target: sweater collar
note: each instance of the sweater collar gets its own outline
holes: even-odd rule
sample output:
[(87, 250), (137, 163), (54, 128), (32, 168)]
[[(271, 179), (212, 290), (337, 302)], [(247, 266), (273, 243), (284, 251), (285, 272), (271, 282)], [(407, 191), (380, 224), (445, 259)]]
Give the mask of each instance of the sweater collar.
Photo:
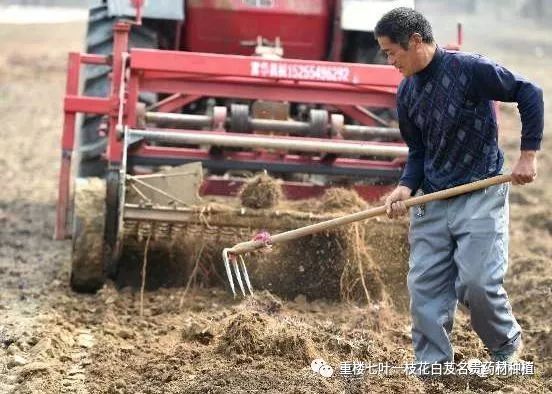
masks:
[(443, 56), (444, 50), (437, 46), (433, 57), (429, 64), (423, 69), (414, 75), (415, 79), (421, 82), (427, 81), (431, 77), (435, 74), (442, 60)]

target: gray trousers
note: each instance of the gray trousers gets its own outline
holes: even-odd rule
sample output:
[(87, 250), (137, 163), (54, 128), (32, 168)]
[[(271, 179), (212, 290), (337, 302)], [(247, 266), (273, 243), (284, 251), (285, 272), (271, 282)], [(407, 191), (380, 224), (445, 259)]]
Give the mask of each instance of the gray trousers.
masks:
[(510, 304), (503, 286), (503, 279), (507, 268), (508, 248), (508, 183), (446, 200), (431, 202), (420, 208), (415, 207), (410, 209), (411, 221), (409, 239), (411, 248), (409, 265), (408, 284), (412, 322), (412, 338), (417, 362), (441, 363), (453, 360), (453, 350), (450, 341), (457, 301), (469, 308), (472, 327), (490, 351), (511, 352), (521, 344), (521, 330), (512, 313)]

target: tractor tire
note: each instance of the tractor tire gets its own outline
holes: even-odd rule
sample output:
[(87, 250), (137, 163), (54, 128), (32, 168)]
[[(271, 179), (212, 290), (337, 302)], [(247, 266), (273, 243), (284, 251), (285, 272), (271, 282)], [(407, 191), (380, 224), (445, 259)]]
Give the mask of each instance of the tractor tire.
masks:
[[(102, 135), (99, 130), (102, 122), (102, 115), (85, 115), (82, 120), (79, 137), (80, 143), (79, 149), (80, 159), (78, 175), (82, 177), (89, 177), (93, 176), (104, 177), (106, 169), (106, 163), (101, 156), (105, 152), (107, 143), (106, 137)], [(106, 4), (90, 8), (86, 42), (86, 52), (91, 54), (106, 55), (111, 55), (113, 48), (113, 26), (119, 18), (109, 16)], [(83, 91), (84, 96), (109, 97), (111, 84), (109, 77), (112, 67), (101, 65), (87, 65), (85, 69)], [(158, 48), (158, 35), (154, 30), (143, 25), (138, 27), (133, 25), (129, 37), (129, 48)], [(156, 101), (156, 95), (152, 93), (140, 94), (140, 101), (150, 104)]]
[(75, 182), (71, 263), (71, 277), (70, 281), (72, 289), (78, 292), (94, 293), (103, 286), (105, 280), (104, 265), (104, 249), (106, 182), (101, 178), (77, 178)]

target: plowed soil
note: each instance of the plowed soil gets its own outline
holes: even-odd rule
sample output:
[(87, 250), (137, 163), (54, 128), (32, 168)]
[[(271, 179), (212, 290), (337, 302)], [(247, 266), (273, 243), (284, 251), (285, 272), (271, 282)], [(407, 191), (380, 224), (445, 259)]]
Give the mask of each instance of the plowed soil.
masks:
[[(444, 379), (418, 379), (400, 371), (390, 376), (366, 373), (353, 378), (340, 372), (340, 363), (358, 361), (402, 367), (413, 358), (407, 302), (377, 302), (355, 304), (310, 300), (300, 293), (292, 300), (284, 300), (264, 290), (247, 299), (234, 299), (224, 288), (190, 289), (183, 297), (183, 288), (146, 291), (140, 317), (140, 289), (117, 289), (110, 283), (95, 295), (78, 295), (69, 289), (70, 241), (53, 241), (57, 179), (59, 167), (62, 107), (67, 51), (80, 51), (85, 25), (73, 23), (54, 25), (0, 25), (0, 174), (3, 186), (0, 195), (0, 393), (362, 393), (366, 392), (395, 393), (483, 393), (494, 392), (537, 393), (552, 392), (552, 217), (549, 208), (552, 203), (550, 140), (545, 142), (539, 161), (539, 178), (533, 185), (512, 188), (510, 266), (505, 283), (514, 311), (524, 331), (525, 347), (524, 358), (535, 363), (535, 375), (509, 378), (467, 376)], [(519, 49), (497, 45), (491, 40), (483, 47), (474, 33), (466, 44), (468, 49), (481, 51), (538, 82), (545, 90), (546, 114), (552, 114), (550, 103), (552, 55), (537, 56), (531, 48), (551, 41), (550, 31), (532, 30)], [(459, 311), (453, 335), (458, 362), (472, 358), (489, 360), (484, 347), (470, 327), (468, 315)], [(515, 106), (502, 105), (501, 141), (511, 164), (519, 148), (519, 119)], [(329, 379), (311, 371), (311, 360), (322, 357), (335, 371)], [(405, 291), (386, 286), (387, 276), (381, 277), (386, 292)]]

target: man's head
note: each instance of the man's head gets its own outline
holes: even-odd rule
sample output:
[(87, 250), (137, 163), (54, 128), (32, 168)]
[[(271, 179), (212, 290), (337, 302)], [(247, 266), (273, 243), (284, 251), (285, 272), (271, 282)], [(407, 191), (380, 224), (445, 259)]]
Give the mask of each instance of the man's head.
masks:
[(382, 51), (385, 53), (388, 59), (388, 64), (395, 66), (406, 78), (420, 71), (428, 64), (431, 59), (435, 45), (431, 25), (423, 15), (417, 11), (410, 8), (400, 7), (392, 10), (385, 14), (377, 24), (374, 33)]

